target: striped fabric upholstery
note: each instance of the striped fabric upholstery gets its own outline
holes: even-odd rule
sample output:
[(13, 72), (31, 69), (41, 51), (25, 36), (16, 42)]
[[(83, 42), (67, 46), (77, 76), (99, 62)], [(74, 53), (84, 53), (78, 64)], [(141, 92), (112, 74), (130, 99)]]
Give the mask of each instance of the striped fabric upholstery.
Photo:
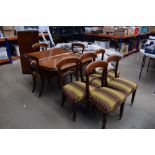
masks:
[[(115, 78), (115, 74), (114, 70), (110, 70), (109, 69), (108, 74), (107, 76), (111, 78)], [(102, 69), (98, 69), (96, 72), (96, 73), (101, 75), (102, 73)], [(120, 73), (118, 70), (117, 75), (118, 78), (120, 74)]]
[[(98, 88), (101, 87), (101, 75), (97, 74), (92, 74), (89, 76), (89, 80), (90, 84)], [(107, 82), (108, 82), (113, 79), (110, 79), (112, 78), (107, 77)]]
[(116, 108), (116, 107), (125, 102), (126, 96), (125, 94), (121, 92), (110, 88), (104, 87), (100, 87), (100, 88), (90, 92), (90, 99), (95, 106), (105, 113), (108, 113)]
[[(91, 74), (89, 77), (89, 81), (91, 81), (99, 78), (100, 80), (101, 76), (102, 75), (96, 74)], [(83, 78), (86, 83), (86, 76), (83, 77)]]
[[(74, 81), (74, 82), (64, 85), (63, 90), (63, 92), (71, 102), (76, 103), (82, 101), (86, 96), (86, 83), (84, 83), (80, 81)], [(95, 87), (90, 85), (90, 89), (89, 87), (90, 91), (97, 89)]]
[(108, 82), (108, 87), (118, 90), (126, 94), (126, 95), (130, 95), (133, 91), (137, 89), (138, 85), (138, 84), (130, 80), (129, 80), (122, 78), (115, 78), (109, 81)]

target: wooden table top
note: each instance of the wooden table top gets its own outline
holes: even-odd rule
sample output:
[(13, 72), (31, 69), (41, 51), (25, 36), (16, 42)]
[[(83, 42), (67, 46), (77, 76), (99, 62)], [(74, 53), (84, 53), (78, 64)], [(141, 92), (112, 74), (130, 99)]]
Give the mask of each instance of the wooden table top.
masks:
[(64, 49), (60, 48), (53, 48), (46, 50), (42, 51), (34, 52), (26, 54), (26, 56), (36, 59), (41, 59), (53, 56), (58, 55), (63, 53), (67, 53), (68, 51)]
[(57, 70), (57, 67), (56, 66), (58, 62), (65, 58), (74, 57), (79, 58), (80, 56), (80, 54), (77, 54), (69, 52), (68, 53), (64, 53), (50, 57), (42, 59), (39, 60), (39, 67), (42, 68), (50, 70)]
[(50, 70), (57, 70), (57, 67), (56, 66), (58, 62), (64, 58), (73, 57), (79, 58), (80, 56), (80, 54), (76, 54), (61, 48), (54, 48), (52, 49), (47, 50), (43, 51), (40, 51), (26, 54), (26, 56), (27, 56), (31, 58), (38, 59), (39, 64), (39, 68)]

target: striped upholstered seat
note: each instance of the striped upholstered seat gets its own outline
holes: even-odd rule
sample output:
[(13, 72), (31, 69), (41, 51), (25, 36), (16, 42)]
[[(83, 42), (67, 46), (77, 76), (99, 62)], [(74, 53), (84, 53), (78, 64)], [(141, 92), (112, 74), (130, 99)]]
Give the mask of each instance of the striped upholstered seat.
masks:
[(96, 107), (97, 106), (102, 112), (107, 113), (108, 113), (115, 109), (115, 108), (125, 102), (126, 98), (126, 95), (125, 94), (121, 92), (110, 88), (104, 87), (100, 87), (100, 88), (90, 92), (90, 99)]
[(122, 78), (115, 78), (109, 81), (108, 82), (108, 87), (121, 91), (127, 95), (129, 95), (134, 91), (137, 89), (138, 85), (138, 84), (130, 80)]
[[(72, 103), (77, 103), (81, 101), (86, 98), (86, 83), (79, 81), (74, 81), (74, 82), (67, 84), (63, 86), (63, 92)], [(94, 90), (97, 88), (95, 87), (90, 85), (89, 87), (90, 91)]]
[[(122, 78), (112, 78), (114, 79), (107, 77), (107, 86), (110, 88), (114, 88), (112, 89), (118, 90), (124, 93), (128, 96), (129, 95), (134, 91), (137, 89), (138, 85), (138, 84), (130, 80), (129, 80)], [(90, 82), (93, 86), (97, 87), (97, 88), (101, 86), (101, 77), (98, 76), (98, 77), (94, 74), (92, 74), (90, 78), (91, 79)]]
[[(108, 75), (107, 76), (111, 78), (115, 78), (115, 71), (111, 69), (111, 70), (108, 71)], [(102, 74), (102, 69), (99, 69), (95, 72), (100, 75)], [(120, 73), (121, 72), (117, 71), (117, 77), (119, 77)]]

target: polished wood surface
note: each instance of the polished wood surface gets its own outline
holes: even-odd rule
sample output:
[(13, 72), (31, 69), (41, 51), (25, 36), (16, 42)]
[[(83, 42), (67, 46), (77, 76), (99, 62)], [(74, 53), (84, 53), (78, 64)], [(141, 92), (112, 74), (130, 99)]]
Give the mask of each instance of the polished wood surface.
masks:
[(76, 53), (67, 52), (69, 53), (64, 53), (57, 55), (42, 59), (39, 60), (39, 67), (42, 68), (50, 70), (57, 70), (57, 64), (62, 60), (65, 58), (78, 58), (81, 56), (78, 54), (74, 54)]
[(36, 59), (38, 62), (38, 67), (42, 69), (51, 70), (57, 70), (57, 67), (56, 66), (58, 62), (65, 58), (71, 58), (69, 57), (79, 58), (80, 56), (79, 54), (71, 52), (61, 48), (52, 48), (52, 49), (41, 51), (30, 53), (26, 54), (26, 56), (28, 56), (30, 58)]
[(64, 53), (67, 53), (68, 51), (64, 49), (60, 48), (53, 48), (51, 49), (42, 51), (34, 52), (33, 52), (26, 54), (26, 56), (36, 59), (41, 59), (50, 57)]

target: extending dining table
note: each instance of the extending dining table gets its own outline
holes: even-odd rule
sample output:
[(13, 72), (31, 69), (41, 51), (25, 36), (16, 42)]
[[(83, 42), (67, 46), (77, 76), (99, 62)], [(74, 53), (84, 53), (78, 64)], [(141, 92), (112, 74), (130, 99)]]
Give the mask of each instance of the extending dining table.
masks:
[(37, 64), (39, 68), (50, 69), (50, 70), (54, 70), (58, 69), (56, 67), (56, 63), (62, 59), (62, 58), (73, 57), (80, 57), (80, 55), (76, 53), (71, 52), (61, 48), (53, 48), (51, 49), (50, 49), (42, 51), (34, 52), (26, 54), (25, 56), (36, 61), (37, 61), (38, 64)]
[(39, 96), (41, 96), (43, 92), (44, 82), (44, 78), (50, 78), (58, 76), (58, 71), (57, 66), (56, 66), (58, 62), (65, 58), (72, 57), (80, 58), (80, 54), (74, 53), (61, 48), (52, 48), (47, 50), (35, 52), (29, 53), (25, 55), (26, 58), (31, 59), (31, 60), (37, 67), (37, 72), (39, 73), (41, 80), (41, 87)]

